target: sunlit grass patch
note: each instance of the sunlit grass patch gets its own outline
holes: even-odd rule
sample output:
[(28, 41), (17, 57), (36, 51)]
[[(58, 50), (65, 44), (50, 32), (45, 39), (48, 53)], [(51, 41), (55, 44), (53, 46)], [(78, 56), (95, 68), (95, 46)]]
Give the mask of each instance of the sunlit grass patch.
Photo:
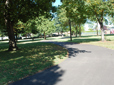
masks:
[[(52, 66), (59, 63), (64, 59), (67, 57), (65, 57), (67, 54), (67, 50), (63, 48), (60, 46), (48, 43), (30, 43), (28, 44), (18, 44), (19, 49), (18, 51), (14, 51), (8, 52), (7, 49), (8, 51), (8, 46), (7, 44), (3, 45), (0, 45), (0, 85), (4, 85), (8, 83), (8, 82), (12, 82), (23, 78), (27, 76), (31, 75), (39, 71)], [(57, 57), (58, 55), (59, 53), (59, 57)]]
[(85, 36), (77, 37), (72, 37), (72, 41), (70, 41), (70, 38), (61, 37), (61, 38), (57, 40), (56, 39), (53, 41), (64, 42), (70, 42), (77, 43), (81, 44), (79, 43), (83, 44), (82, 43), (86, 44), (90, 44), (104, 47), (111, 49), (113, 49), (114, 51), (114, 35), (113, 34), (109, 35), (111, 34), (107, 34), (106, 36), (105, 34), (105, 40), (103, 43), (101, 40), (101, 36), (93, 35), (86, 36), (85, 34)]
[(98, 42), (93, 42), (87, 43), (85, 44), (90, 44), (100, 46), (108, 48), (114, 50), (114, 41), (103, 41), (105, 42), (100, 41)]

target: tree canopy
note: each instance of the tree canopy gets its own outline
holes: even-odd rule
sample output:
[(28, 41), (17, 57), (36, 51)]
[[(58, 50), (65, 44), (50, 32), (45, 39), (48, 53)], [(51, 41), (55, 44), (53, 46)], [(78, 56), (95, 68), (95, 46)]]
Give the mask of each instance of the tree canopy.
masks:
[(44, 1), (40, 0), (18, 0), (20, 1), (14, 0), (0, 0), (0, 25), (6, 26), (5, 27), (8, 33), (9, 39), (9, 50), (14, 50), (18, 49), (15, 41), (14, 33), (13, 29), (14, 23), (15, 25), (18, 21), (19, 20), (23, 22), (25, 22), (29, 20), (30, 19), (32, 19), (39, 16), (40, 15), (47, 15), (45, 16), (49, 17), (47, 16), (51, 14), (49, 13), (52, 8), (52, 2), (56, 1), (54, 0), (42, 0)]

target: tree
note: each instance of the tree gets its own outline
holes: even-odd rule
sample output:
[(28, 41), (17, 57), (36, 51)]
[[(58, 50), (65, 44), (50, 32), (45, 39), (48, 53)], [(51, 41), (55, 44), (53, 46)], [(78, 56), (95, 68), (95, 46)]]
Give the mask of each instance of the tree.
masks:
[(15, 35), (16, 41), (18, 40), (17, 37), (18, 35), (24, 33), (25, 32), (24, 28), (25, 30), (25, 26), (23, 22), (19, 21), (13, 26), (13, 30)]
[(57, 31), (59, 36), (59, 32), (62, 32), (63, 30), (61, 26), (61, 22), (59, 21), (58, 17), (54, 17), (55, 23), (54, 24), (56, 28), (56, 33)]
[(41, 32), (39, 33), (43, 33), (44, 37), (44, 39), (46, 39), (46, 35), (53, 34), (51, 33), (55, 32), (54, 20), (52, 22), (51, 19), (47, 18), (44, 16), (40, 16), (39, 19), (38, 23), (39, 21), (40, 23), (41, 24), (37, 25), (37, 29)]
[(14, 26), (18, 21), (19, 20), (23, 22), (26, 22), (28, 20), (37, 16), (37, 17), (41, 14), (45, 14), (47, 15), (50, 10), (52, 6), (52, 2), (56, 0), (43, 0), (45, 1), (39, 0), (18, 0), (20, 1), (14, 0), (0, 0), (0, 21), (1, 25), (4, 25), (7, 30), (9, 39), (9, 51), (13, 50), (17, 50), (18, 48), (16, 44), (16, 41), (15, 40), (13, 28)]
[[(63, 2), (63, 6), (64, 6), (67, 12), (66, 11), (66, 16), (72, 21), (70, 22), (75, 22), (76, 26), (75, 24), (76, 30), (77, 30), (77, 25), (79, 25), (79, 35), (81, 38), (81, 24), (85, 23), (86, 22), (86, 18), (85, 11), (86, 13), (84, 5), (85, 5), (85, 4), (83, 0), (77, 1), (79, 0), (64, 0)], [(77, 34), (77, 33), (76, 31), (76, 36)]]
[(60, 28), (58, 29), (61, 31), (68, 31), (68, 29), (66, 28), (69, 24), (68, 25), (69, 21), (69, 20), (66, 15), (66, 11), (64, 7), (60, 6), (59, 5), (57, 12), (57, 16), (58, 20), (59, 24), (58, 22)]
[(87, 0), (86, 3), (86, 5), (85, 5), (88, 16), (88, 17), (92, 17), (95, 16), (100, 25), (100, 27), (102, 34), (102, 41), (106, 40), (104, 38), (104, 33), (103, 24), (103, 20), (104, 16), (109, 15), (113, 15), (114, 14), (113, 9), (114, 11), (114, 6), (111, 1), (99, 0)]
[(38, 34), (39, 32), (38, 28), (37, 30), (37, 25), (39, 25), (38, 21), (38, 17), (34, 18), (36, 19), (31, 19), (26, 22), (25, 25), (26, 26), (25, 29), (26, 30), (25, 35), (29, 34), (33, 36), (31, 36), (32, 38), (33, 41), (34, 39), (34, 34)]

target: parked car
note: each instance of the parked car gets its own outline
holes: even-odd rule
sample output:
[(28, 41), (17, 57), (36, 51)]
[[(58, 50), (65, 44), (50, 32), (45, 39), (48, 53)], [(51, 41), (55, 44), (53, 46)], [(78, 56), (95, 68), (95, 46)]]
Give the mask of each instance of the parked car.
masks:
[(57, 37), (59, 35), (55, 34), (52, 34), (52, 37)]
[(114, 34), (114, 28), (111, 28), (110, 30), (110, 34)]

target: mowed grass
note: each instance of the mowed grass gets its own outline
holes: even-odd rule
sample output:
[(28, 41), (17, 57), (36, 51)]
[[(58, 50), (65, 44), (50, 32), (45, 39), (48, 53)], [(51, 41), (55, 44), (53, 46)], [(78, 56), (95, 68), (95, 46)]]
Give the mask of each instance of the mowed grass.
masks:
[(73, 41), (71, 42), (83, 43), (81, 44), (85, 43), (83, 44), (88, 44), (100, 46), (108, 48), (114, 50), (114, 35), (105, 35), (105, 41), (101, 41), (101, 36), (82, 36), (81, 38), (77, 37), (80, 39), (73, 38)]
[(0, 43), (0, 85), (7, 85), (5, 84), (10, 83), (24, 78), (30, 75), (34, 74), (54, 65), (59, 63), (63, 60), (67, 58), (66, 56), (67, 54), (67, 50), (64, 48), (63, 48), (60, 46), (48, 43), (43, 43), (39, 42), (35, 43), (30, 43), (22, 44), (22, 41), (21, 44), (18, 44), (19, 50), (17, 51), (13, 51), (9, 52), (7, 51), (8, 49), (8, 43)]
[(63, 42), (71, 42), (81, 44), (90, 44), (104, 47), (111, 49), (113, 49), (114, 51), (114, 34), (109, 35), (111, 34), (107, 35), (105, 35), (105, 40), (103, 43), (101, 40), (101, 36), (91, 35), (85, 36), (87, 35), (80, 37), (72, 37), (72, 41), (70, 41), (70, 38), (66, 37), (60, 37), (54, 40), (54, 41)]

